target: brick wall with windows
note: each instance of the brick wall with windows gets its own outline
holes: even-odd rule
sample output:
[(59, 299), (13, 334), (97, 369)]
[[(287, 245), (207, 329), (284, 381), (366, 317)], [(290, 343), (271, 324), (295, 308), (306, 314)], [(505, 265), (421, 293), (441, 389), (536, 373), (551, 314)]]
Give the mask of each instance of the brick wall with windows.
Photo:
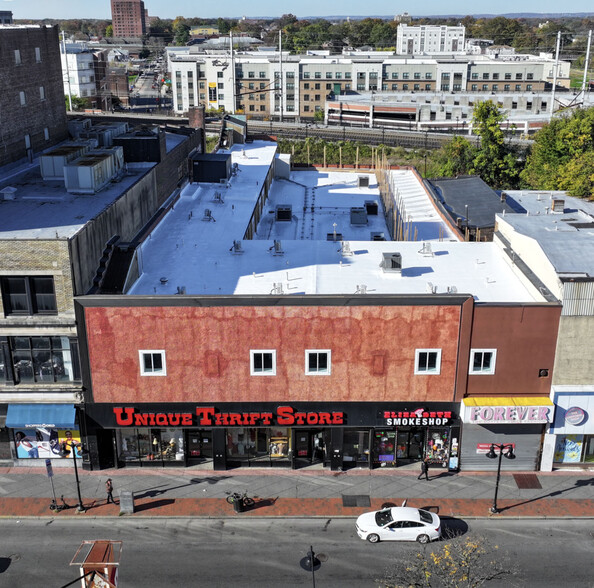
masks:
[[(311, 306), (246, 306), (226, 297), (226, 305), (211, 307), (169, 306), (164, 298), (162, 306), (127, 306), (128, 300), (119, 302), (122, 306), (77, 308), (78, 321), (86, 324), (94, 402), (107, 402), (278, 401), (387, 401), (454, 401), (459, 337), (462, 314), (460, 305), (416, 305), (320, 306), (314, 301)], [(166, 354), (166, 376), (157, 378), (142, 376), (139, 355), (141, 350), (160, 350)], [(415, 352), (417, 348), (442, 350), (439, 375), (415, 375)], [(311, 351), (316, 351), (314, 376), (310, 373), (312, 369)]]
[[(33, 26), (22, 28), (0, 28), (0, 104), (0, 167), (27, 157), (27, 143), (34, 154), (68, 138), (67, 125), (57, 27)], [(44, 89), (42, 100), (39, 89), (41, 85)]]
[[(55, 313), (49, 312), (48, 314), (68, 315), (72, 317), (74, 312), (72, 299), (73, 293), (68, 242), (64, 240), (0, 240), (0, 287), (11, 286), (6, 282), (11, 278), (20, 278), (26, 280), (27, 291), (31, 298), (31, 306), (32, 312), (23, 314), (45, 314), (37, 311), (39, 304), (35, 300), (35, 278), (53, 278), (53, 287), (55, 298)], [(0, 297), (0, 331), (2, 327), (2, 319), (7, 316), (14, 318), (23, 313), (13, 313), (10, 308), (5, 308), (8, 292), (3, 291)], [(19, 285), (14, 282), (14, 290), (18, 295)], [(40, 281), (37, 285), (38, 290), (43, 285)], [(46, 294), (48, 288), (43, 288)]]

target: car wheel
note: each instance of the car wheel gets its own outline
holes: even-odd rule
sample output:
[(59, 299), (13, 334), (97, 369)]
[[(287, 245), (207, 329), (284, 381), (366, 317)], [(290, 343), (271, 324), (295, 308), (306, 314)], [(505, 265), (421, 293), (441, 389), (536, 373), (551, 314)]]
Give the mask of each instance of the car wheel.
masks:
[(417, 537), (416, 541), (422, 544), (426, 544), (429, 543), (430, 540), (428, 535), (424, 534), (422, 534)]
[(371, 534), (367, 536), (367, 540), (371, 543), (375, 543), (379, 542), (379, 536), (376, 534)]

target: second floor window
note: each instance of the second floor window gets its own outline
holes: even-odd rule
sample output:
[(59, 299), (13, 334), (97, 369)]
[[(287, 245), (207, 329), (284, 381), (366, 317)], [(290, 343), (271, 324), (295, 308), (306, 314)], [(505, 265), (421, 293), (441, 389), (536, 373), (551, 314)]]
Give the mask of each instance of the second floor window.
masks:
[(22, 314), (22, 315), (43, 314), (57, 314), (57, 309), (53, 277), (31, 276), (33, 277), (19, 277), (8, 276), (0, 278), (0, 283), (5, 315)]

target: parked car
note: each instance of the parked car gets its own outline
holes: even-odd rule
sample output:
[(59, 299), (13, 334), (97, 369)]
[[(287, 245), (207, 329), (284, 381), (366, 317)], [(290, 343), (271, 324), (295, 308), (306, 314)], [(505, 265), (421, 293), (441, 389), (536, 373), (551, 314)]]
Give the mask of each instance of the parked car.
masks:
[(439, 517), (435, 514), (425, 510), (411, 507), (401, 506), (403, 507), (392, 507), (360, 515), (356, 522), (356, 529), (359, 537), (372, 543), (391, 540), (400, 541), (417, 541), (423, 544), (439, 539), (441, 535), (441, 523)]

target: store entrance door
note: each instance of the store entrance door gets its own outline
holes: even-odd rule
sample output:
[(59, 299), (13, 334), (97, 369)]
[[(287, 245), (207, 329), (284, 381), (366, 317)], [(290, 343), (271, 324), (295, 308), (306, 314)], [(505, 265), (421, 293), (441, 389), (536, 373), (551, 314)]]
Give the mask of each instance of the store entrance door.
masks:
[(189, 466), (201, 464), (207, 462), (212, 461), (213, 457), (212, 435), (212, 431), (208, 430), (189, 430), (187, 434), (187, 465)]
[(414, 427), (399, 427), (397, 431), (397, 458), (400, 464), (412, 463), (423, 459), (424, 455), (425, 435), (425, 429)]
[(294, 453), (295, 457), (294, 462), (296, 468), (309, 466), (315, 464), (325, 464), (326, 448), (326, 440), (324, 430), (320, 429), (295, 429), (295, 446)]

